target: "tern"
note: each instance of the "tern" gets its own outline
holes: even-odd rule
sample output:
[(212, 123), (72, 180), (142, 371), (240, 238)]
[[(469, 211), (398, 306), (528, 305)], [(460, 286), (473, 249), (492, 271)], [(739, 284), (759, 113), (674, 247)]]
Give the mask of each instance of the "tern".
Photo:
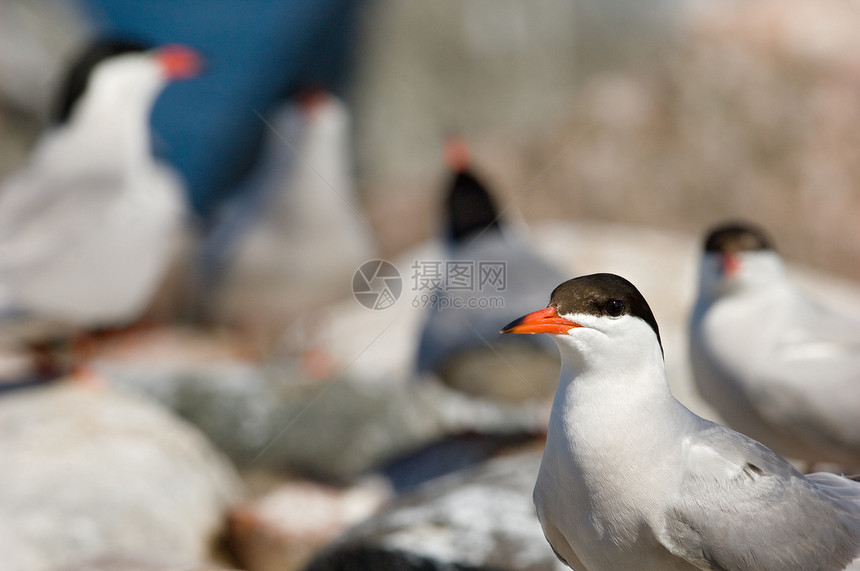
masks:
[(173, 170), (153, 158), (150, 142), (149, 115), (156, 98), (169, 81), (194, 76), (201, 66), (197, 54), (185, 46), (170, 46), (139, 53), (126, 46), (115, 49), (99, 45), (88, 51), (71, 71), (57, 119), (61, 122), (42, 135), (27, 165), (3, 182), (0, 192), (0, 325), (12, 341), (33, 341), (32, 337), (55, 336), (61, 331), (118, 327), (135, 321), (146, 308), (169, 265), (186, 213), (183, 183)]
[(690, 350), (695, 381), (700, 392), (728, 425), (760, 441), (785, 456), (810, 462), (833, 462), (856, 470), (860, 465), (860, 318), (826, 307), (796, 288), (788, 277), (785, 266), (763, 230), (747, 223), (729, 223), (714, 228), (706, 238), (701, 265), (698, 299), (690, 321)]
[(280, 106), (271, 117), (260, 116), (268, 128), (257, 165), (218, 213), (216, 223), (205, 244), (202, 257), (201, 298), (216, 320), (235, 325), (257, 337), (268, 338), (280, 335), (286, 325), (303, 314), (349, 293), (350, 279), (360, 264), (377, 257), (373, 228), (363, 214), (353, 174), (350, 142), (351, 116), (347, 105), (330, 93), (307, 89)]
[(561, 560), (578, 571), (621, 570), (817, 570), (860, 569), (860, 483), (829, 473), (801, 474), (791, 464), (753, 439), (695, 415), (672, 396), (667, 380), (658, 325), (648, 303), (632, 283), (615, 274), (594, 274), (565, 281), (553, 291), (548, 306), (509, 323), (501, 333), (549, 334), (560, 348), (561, 374), (554, 400), (545, 448), (533, 496), (545, 536)]
[[(444, 226), (445, 260), (439, 260), (439, 286), (427, 296), (432, 302), (428, 305), (416, 355), (415, 367), (418, 373), (433, 372), (445, 382), (463, 392), (513, 401), (548, 399), (554, 389), (557, 351), (551, 342), (541, 339), (497, 340), (498, 323), (510, 320), (545, 300), (542, 293), (564, 279), (562, 272), (544, 259), (524, 237), (514, 232), (503, 218), (490, 191), (480, 176), (470, 166), (468, 149), (462, 139), (456, 138), (448, 142), (445, 150), (446, 160), (450, 172), (445, 195)], [(517, 372), (519, 363), (528, 363), (533, 372), (545, 371), (525, 380)], [(461, 277), (453, 272), (459, 268), (463, 270)]]

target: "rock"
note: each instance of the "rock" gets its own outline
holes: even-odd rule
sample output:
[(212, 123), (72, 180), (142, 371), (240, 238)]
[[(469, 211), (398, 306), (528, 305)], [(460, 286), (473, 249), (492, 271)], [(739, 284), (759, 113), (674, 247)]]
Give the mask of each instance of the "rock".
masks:
[[(8, 104), (32, 117), (45, 118), (53, 101), (67, 62), (86, 40), (90, 33), (90, 26), (78, 6), (39, 1), (29, 2), (18, 0), (9, 0), (0, 6), (0, 80), (0, 108)], [(4, 136), (4, 153), (7, 143), (13, 143)]]
[[(439, 369), (438, 374), (448, 386), (467, 394), (483, 396), (509, 402), (540, 401), (550, 403), (555, 392), (559, 374), (560, 358), (554, 346), (547, 348), (509, 342), (503, 339), (483, 348), (465, 350), (454, 355)], [(540, 308), (540, 303), (534, 307)], [(524, 311), (522, 315), (530, 312)]]
[(450, 390), (431, 378), (410, 384), (364, 386), (344, 380), (324, 382), (270, 377), (262, 368), (237, 363), (206, 367), (192, 373), (187, 370), (178, 378), (162, 378), (156, 372), (102, 362), (100, 370), (111, 384), (159, 399), (200, 429), (221, 449), (241, 467), (288, 469), (328, 481), (347, 482), (395, 458), (450, 435), (472, 432), (483, 434), (536, 434), (545, 431), (547, 410), (543, 402), (524, 406), (472, 398)]
[(180, 571), (231, 571), (228, 568), (211, 564), (167, 562), (150, 559), (119, 557), (106, 557), (88, 561), (68, 567), (63, 567), (61, 571)]
[(154, 556), (177, 561), (204, 561), (222, 527), (224, 513), (238, 497), (238, 479), (233, 469), (196, 430), (146, 400), (61, 382), (47, 387), (18, 392), (0, 399), (0, 540), (4, 569), (19, 571), (44, 571), (72, 566), (99, 557), (141, 557), (144, 561)]
[(430, 480), (475, 466), (487, 460), (525, 448), (538, 447), (542, 451), (545, 438), (526, 434), (460, 434), (438, 440), (418, 450), (403, 455), (384, 465), (380, 471), (389, 481), (399, 495)]
[(232, 544), (240, 562), (247, 571), (289, 571), (302, 569), (315, 553), (348, 527), (374, 514), (390, 498), (391, 490), (380, 480), (374, 478), (346, 488), (335, 488), (308, 481), (289, 482), (252, 503), (241, 506), (234, 511), (231, 518)]
[[(91, 364), (106, 385), (154, 398), (199, 428), (241, 468), (287, 469), (330, 481), (347, 482), (391, 460), (452, 435), (467, 433), (503, 435), (543, 433), (548, 412), (548, 403), (540, 402), (519, 405), (469, 397), (446, 388), (432, 377), (411, 383), (409, 377), (387, 376), (393, 369), (380, 368), (387, 374), (371, 383), (351, 377), (349, 368), (326, 380), (309, 378), (298, 358), (263, 364), (247, 357), (248, 351), (239, 350), (231, 339), (179, 329), (150, 331), (99, 350)], [(388, 357), (397, 364), (403, 361), (399, 353), (404, 344), (391, 344)], [(404, 331), (404, 336), (417, 336), (417, 320), (412, 331)], [(364, 314), (373, 317), (373, 313), (355, 303)]]
[(445, 571), (482, 569), (543, 571), (567, 569), (553, 553), (541, 530), (532, 501), (532, 492), (539, 464), (539, 454), (530, 453), (497, 459), (474, 469), (435, 480), (402, 497), (378, 515), (350, 530), (313, 560), (306, 571), (343, 571), (368, 569)]

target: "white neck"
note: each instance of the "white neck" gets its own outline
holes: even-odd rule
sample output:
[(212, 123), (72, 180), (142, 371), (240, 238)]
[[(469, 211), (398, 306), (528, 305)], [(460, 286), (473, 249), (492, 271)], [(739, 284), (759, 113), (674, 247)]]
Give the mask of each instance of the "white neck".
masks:
[[(675, 417), (683, 406), (673, 398), (666, 380), (663, 357), (658, 344), (654, 342), (646, 345), (628, 344), (617, 352), (597, 351), (584, 354), (561, 347), (562, 369), (553, 407), (550, 431), (560, 433), (570, 447), (587, 455), (605, 455), (610, 463), (629, 462), (635, 465), (640, 455), (635, 452), (645, 438), (650, 442), (666, 432), (666, 419)], [(621, 452), (629, 453), (622, 457), (617, 456)]]
[(79, 146), (84, 160), (120, 163), (126, 171), (135, 171), (138, 166), (151, 162), (150, 116), (152, 107), (165, 82), (156, 61), (139, 58), (121, 62), (111, 62), (111, 67), (97, 70), (92, 77), (86, 94), (72, 114), (68, 128), (68, 136), (80, 139)]
[(553, 406), (544, 458), (546, 469), (570, 480), (590, 502), (595, 525), (605, 529), (618, 541), (634, 541), (646, 516), (639, 512), (640, 504), (628, 500), (657, 495), (673, 477), (665, 469), (667, 457), (680, 452), (679, 429), (697, 418), (672, 396), (666, 380), (662, 352), (654, 334), (646, 322), (629, 317), (628, 332), (613, 340), (603, 333), (577, 329), (572, 334), (556, 337), (562, 356), (562, 371)]

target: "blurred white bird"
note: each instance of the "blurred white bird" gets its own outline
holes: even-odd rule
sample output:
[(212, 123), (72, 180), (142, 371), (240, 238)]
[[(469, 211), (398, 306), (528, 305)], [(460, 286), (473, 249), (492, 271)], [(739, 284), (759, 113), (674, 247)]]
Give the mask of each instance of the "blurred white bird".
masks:
[[(439, 287), (428, 293), (429, 302), (416, 356), (416, 368), (419, 373), (433, 371), (448, 384), (466, 392), (515, 400), (546, 398), (552, 395), (557, 369), (557, 350), (543, 338), (507, 339), (498, 337), (498, 325), (545, 301), (545, 292), (564, 278), (561, 272), (542, 258), (528, 242), (505, 225), (489, 192), (469, 166), (469, 151), (461, 139), (453, 139), (446, 148), (446, 160), (451, 171), (445, 205), (445, 229), (446, 259), (438, 261), (441, 274)], [(543, 373), (526, 380), (519, 371), (527, 364), (533, 372), (540, 367)], [(471, 282), (459, 284), (455, 272), (458, 264), (465, 272), (461, 277)]]
[(633, 569), (662, 571), (688, 569), (782, 571), (860, 569), (860, 483), (829, 473), (804, 475), (763, 445), (737, 432), (696, 416), (673, 397), (667, 382), (658, 325), (645, 299), (629, 281), (612, 274), (595, 274), (566, 281), (553, 290), (548, 307), (513, 321), (502, 333), (549, 333), (561, 351), (562, 371), (555, 396), (546, 445), (534, 493), (538, 515), (547, 539), (562, 561), (578, 571)]
[(183, 184), (170, 168), (156, 160), (151, 153), (149, 118), (154, 101), (169, 81), (196, 75), (200, 66), (199, 57), (187, 47), (169, 46), (143, 53), (131, 51), (132, 45), (100, 45), (85, 54), (69, 76), (66, 96), (58, 117), (62, 122), (41, 137), (26, 166), (6, 180), (0, 189), (0, 329), (16, 337), (60, 335), (85, 328), (110, 327), (129, 324), (142, 313), (156, 290), (169, 262), (186, 213)]
[(356, 196), (350, 148), (350, 117), (346, 106), (332, 95), (319, 91), (309, 91), (287, 104), (270, 119), (265, 119), (269, 130), (258, 165), (221, 213), (216, 227), (207, 241), (203, 262), (203, 281), (216, 283), (214, 295), (209, 301), (216, 316), (223, 320), (278, 334), (291, 318), (333, 299), (350, 297), (352, 273), (364, 262), (375, 257), (376, 250), (371, 227), (362, 214)]
[(811, 462), (834, 462), (853, 469), (860, 469), (860, 317), (829, 309), (806, 296), (790, 282), (782, 261), (763, 231), (751, 225), (731, 223), (717, 227), (707, 237), (702, 258), (698, 298), (690, 323), (690, 348), (695, 381), (704, 398), (712, 404), (727, 424), (754, 437), (783, 455)]

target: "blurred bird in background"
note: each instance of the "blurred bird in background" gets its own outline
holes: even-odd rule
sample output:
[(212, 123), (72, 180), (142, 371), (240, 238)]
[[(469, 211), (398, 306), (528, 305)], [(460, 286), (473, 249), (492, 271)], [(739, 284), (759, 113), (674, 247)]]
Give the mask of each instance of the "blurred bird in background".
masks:
[[(499, 323), (517, 316), (527, 308), (545, 302), (545, 291), (564, 279), (560, 271), (544, 260), (526, 240), (506, 225), (490, 193), (471, 167), (468, 147), (460, 138), (450, 140), (445, 150), (446, 161), (450, 172), (445, 201), (444, 238), (447, 264), (474, 264), (471, 287), (462, 288), (451, 274), (452, 266), (445, 267), (443, 284), (432, 293), (416, 356), (416, 368), (419, 373), (434, 372), (450, 385), (467, 393), (516, 401), (551, 397), (557, 376), (557, 349), (541, 337), (502, 338), (498, 335)], [(497, 299), (492, 305), (478, 307), (471, 303), (477, 296)], [(528, 370), (541, 372), (524, 378), (519, 372), (523, 363), (529, 363)], [(499, 268), (498, 282), (490, 274), (482, 275), (482, 269)], [(505, 346), (504, 357), (498, 350)]]
[(186, 202), (183, 181), (169, 166), (152, 156), (148, 116), (156, 99), (169, 81), (192, 77), (200, 71), (201, 59), (191, 49), (176, 45), (145, 51), (135, 43), (109, 40), (98, 42), (85, 51), (70, 71), (54, 114), (55, 123), (44, 132), (26, 165), (3, 182), (0, 192), (0, 332), (7, 341), (52, 337), (76, 331), (129, 325), (141, 316), (161, 282), (186, 221)]
[(219, 322), (229, 323), (271, 339), (280, 334), (287, 323), (310, 307), (349, 296), (352, 273), (361, 263), (377, 256), (371, 228), (361, 212), (353, 178), (350, 141), (350, 117), (346, 106), (331, 94), (318, 90), (306, 90), (284, 105), (266, 122), (269, 129), (259, 162), (235, 197), (224, 206), (204, 248), (202, 283), (213, 289), (208, 308)]
[(202, 235), (192, 268), (188, 316), (200, 322), (236, 327), (264, 350), (299, 310), (305, 311), (336, 296), (349, 297), (349, 278), (359, 264), (375, 255), (369, 226), (360, 213), (353, 181), (349, 113), (346, 102), (360, 5), (356, 0), (341, 0), (272, 2), (264, 0), (238, 4), (193, 0), (174, 4), (83, 0), (87, 15), (102, 32), (142, 38), (155, 43), (181, 41), (206, 55), (207, 73), (199, 81), (173, 89), (154, 109), (152, 119), (156, 153), (170, 161), (184, 174), (193, 211), (201, 221)]
[(762, 229), (747, 223), (727, 223), (714, 228), (707, 235), (701, 261), (698, 297), (690, 324), (690, 347), (695, 382), (705, 399), (709, 401), (730, 426), (757, 439), (783, 455), (813, 463), (832, 462), (855, 471), (860, 467), (860, 317), (824, 306), (799, 290), (789, 279), (783, 261)]
[(155, 1), (119, 2), (112, 0), (83, 0), (81, 6), (99, 34), (138, 38), (152, 44), (179, 43), (190, 46), (206, 57), (207, 73), (197, 81), (175, 87), (154, 107), (152, 119), (157, 153), (173, 164), (185, 175), (192, 207), (205, 223), (211, 223), (225, 200), (243, 189), (243, 181), (255, 165), (268, 128), (261, 119), (299, 90), (308, 86), (319, 87), (340, 96), (345, 94), (349, 83), (360, 4), (357, 0), (292, 0), (288, 1), (252, 0), (240, 3), (194, 0), (172, 3)]

